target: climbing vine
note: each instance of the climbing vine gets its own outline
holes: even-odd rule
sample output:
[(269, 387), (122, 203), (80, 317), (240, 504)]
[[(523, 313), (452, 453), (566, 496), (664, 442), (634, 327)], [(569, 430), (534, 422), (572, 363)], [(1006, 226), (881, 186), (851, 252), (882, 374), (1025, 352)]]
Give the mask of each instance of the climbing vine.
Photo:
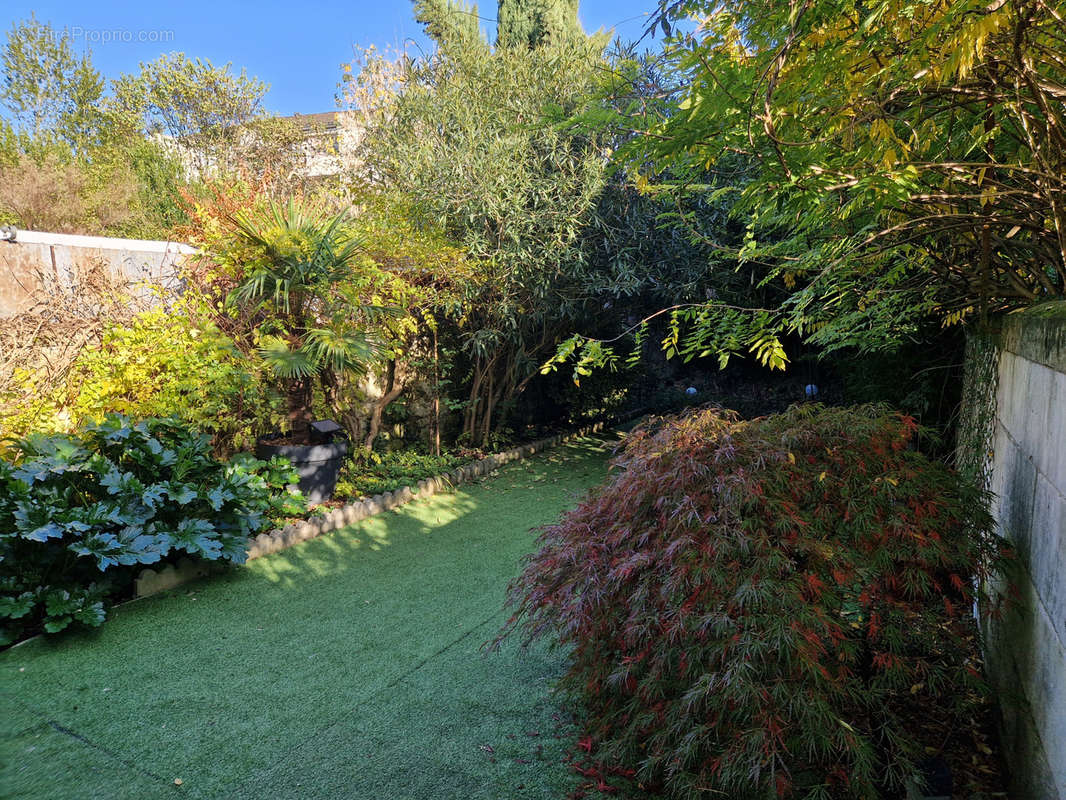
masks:
[(964, 378), (956, 450), (956, 468), (967, 478), (987, 490), (991, 482), (991, 468), (995, 436), (997, 405), (999, 348), (994, 334), (984, 330), (972, 330), (967, 337)]

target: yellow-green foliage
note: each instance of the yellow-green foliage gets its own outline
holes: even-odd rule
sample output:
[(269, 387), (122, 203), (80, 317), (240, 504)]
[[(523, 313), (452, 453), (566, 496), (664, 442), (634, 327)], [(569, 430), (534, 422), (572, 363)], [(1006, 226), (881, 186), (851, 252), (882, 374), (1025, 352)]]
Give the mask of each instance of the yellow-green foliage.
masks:
[(360, 260), (367, 283), (363, 290), (374, 304), (393, 306), (404, 310), (404, 315), (386, 320), (387, 329), (383, 334), (393, 350), (404, 351), (409, 340), (424, 331), (422, 324), (433, 326), (440, 317), (462, 317), (462, 288), (477, 278), (477, 263), (461, 248), (447, 237), (441, 228), (415, 221), (415, 213), (406, 202), (393, 197), (371, 195), (365, 198), (352, 220), (352, 233), (361, 243)]
[(233, 345), (229, 339), (211, 324), (199, 323), (182, 310), (169, 311), (158, 309), (139, 314), (129, 325), (113, 325), (107, 330), (99, 347), (87, 349), (78, 356), (61, 385), (48, 392), (28, 370), (16, 376), (21, 397), (6, 397), (0, 423), (0, 435), (17, 437), (32, 431), (71, 431), (81, 420), (101, 418), (110, 411), (135, 417), (174, 416), (213, 436), (217, 451), (227, 452), (249, 446), (260, 423), (267, 424), (278, 403), (250, 363)]

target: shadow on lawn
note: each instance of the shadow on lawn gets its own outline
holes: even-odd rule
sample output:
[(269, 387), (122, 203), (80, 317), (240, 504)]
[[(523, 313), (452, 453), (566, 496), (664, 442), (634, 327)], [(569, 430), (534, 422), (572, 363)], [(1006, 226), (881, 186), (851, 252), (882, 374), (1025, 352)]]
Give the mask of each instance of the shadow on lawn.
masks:
[[(514, 464), (453, 494), (439, 494), (163, 594), (125, 605), (100, 629), (29, 642), (0, 656), (0, 675), (27, 709), (16, 733), (20, 756), (15, 796), (32, 798), (109, 796), (121, 800), (161, 796), (179, 776), (191, 797), (234, 797), (234, 786), (263, 777), (246, 796), (328, 797), (351, 796), (434, 797), (433, 786), (453, 780), (463, 783), (462, 797), (541, 797), (547, 784), (534, 774), (542, 764), (527, 752), (537, 737), (525, 737), (524, 730), (548, 731), (554, 707), (530, 688), (543, 686), (557, 668), (554, 659), (482, 654), (479, 639), (491, 637), (503, 612), (504, 588), (534, 544), (533, 526), (550, 522), (603, 476), (603, 456), (610, 444), (587, 441)], [(85, 772), (102, 759), (106, 766), (135, 764), (151, 785), (112, 792), (105, 775)], [(57, 772), (53, 759), (19, 731), (51, 730), (71, 768)], [(406, 765), (427, 757), (434, 766), (421, 795), (408, 792)], [(507, 757), (510, 732), (529, 746)], [(448, 728), (424, 723), (445, 713)], [(272, 780), (293, 778), (284, 793)], [(53, 722), (72, 735), (39, 727)], [(411, 735), (396, 739), (397, 724)]]
[[(541, 500), (544, 495), (552, 495), (550, 503), (558, 504), (557, 483), (572, 483), (575, 471), (590, 476), (593, 470), (602, 475), (601, 457), (612, 449), (613, 441), (590, 445), (590, 440), (581, 440), (581, 444), (565, 445), (548, 454), (506, 466), (504, 470), (456, 492), (418, 499), (394, 511), (384, 513), (250, 563), (247, 568), (274, 583), (295, 586), (305, 580), (316, 580), (351, 568), (356, 561), (372, 553), (381, 555), (398, 547), (402, 552), (413, 546), (422, 550), (447, 549), (468, 541), (474, 545), (485, 538), (480, 521), (472, 526), (458, 525), (473, 515), (492, 510), (495, 505), (514, 505), (511, 513), (502, 512), (521, 528), (533, 531), (535, 523), (523, 522), (523, 517), (535, 520), (543, 516)], [(585, 489), (567, 492), (568, 500), (563, 505), (571, 507), (585, 495)]]
[(481, 504), (468, 496), (446, 495), (412, 503), (401, 509), (385, 513), (251, 562), (244, 568), (261, 576), (272, 582), (294, 587), (307, 580), (317, 580), (350, 569), (355, 561), (383, 554), (399, 545), (404, 550), (414, 546), (413, 537), (438, 537), (450, 535), (453, 525), (478, 509)]

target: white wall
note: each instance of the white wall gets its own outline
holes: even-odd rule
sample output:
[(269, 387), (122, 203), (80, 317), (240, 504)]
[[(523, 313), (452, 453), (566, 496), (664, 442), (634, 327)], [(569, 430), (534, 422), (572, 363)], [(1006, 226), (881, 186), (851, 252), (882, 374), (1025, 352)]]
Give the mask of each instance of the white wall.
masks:
[(140, 293), (149, 298), (148, 284), (174, 289), (178, 288), (177, 265), (181, 258), (195, 253), (194, 249), (182, 243), (73, 235), (19, 230), (14, 242), (0, 241), (0, 318), (26, 312), (43, 302), (62, 302), (66, 299), (74, 299), (84, 281), (86, 269), (102, 266), (114, 282), (136, 296)]
[(991, 460), (991, 490), (997, 495), (993, 510), (1000, 533), (1012, 542), (1018, 554), (1020, 602), (1016, 610), (1001, 620), (985, 620), (988, 668), (999, 695), (1005, 753), (1014, 778), (1014, 798), (1066, 799), (1066, 303), (1055, 303), (1008, 317), (1000, 340), (993, 454)]

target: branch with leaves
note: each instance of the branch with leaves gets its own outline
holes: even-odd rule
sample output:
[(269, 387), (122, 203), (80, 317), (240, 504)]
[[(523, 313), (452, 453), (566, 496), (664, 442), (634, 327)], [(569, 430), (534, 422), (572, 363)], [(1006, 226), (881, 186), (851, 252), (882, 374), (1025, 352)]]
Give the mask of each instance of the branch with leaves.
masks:
[[(652, 26), (665, 32), (668, 83), (683, 88), (677, 102), (650, 102), (637, 83), (640, 71), (618, 69), (607, 87), (614, 114), (604, 114), (602, 102), (579, 121), (615, 130), (621, 143), (614, 156), (644, 191), (662, 196), (727, 195), (731, 218), (747, 230), (742, 244), (724, 243), (716, 268), (758, 268), (758, 286), (785, 292), (773, 313), (770, 330), (795, 332), (828, 351), (842, 346), (874, 351), (897, 345), (931, 318), (949, 326), (1066, 295), (1066, 66), (1063, 4), (1036, 0), (1003, 0), (990, 4), (976, 0), (880, 0), (876, 3), (772, 0), (762, 3), (680, 0), (663, 3)], [(747, 337), (753, 315), (733, 331), (715, 326), (725, 317), (709, 301), (691, 342), (711, 336), (711, 351), (730, 351), (728, 335)], [(674, 219), (689, 231), (701, 224), (698, 214), (682, 213)]]

